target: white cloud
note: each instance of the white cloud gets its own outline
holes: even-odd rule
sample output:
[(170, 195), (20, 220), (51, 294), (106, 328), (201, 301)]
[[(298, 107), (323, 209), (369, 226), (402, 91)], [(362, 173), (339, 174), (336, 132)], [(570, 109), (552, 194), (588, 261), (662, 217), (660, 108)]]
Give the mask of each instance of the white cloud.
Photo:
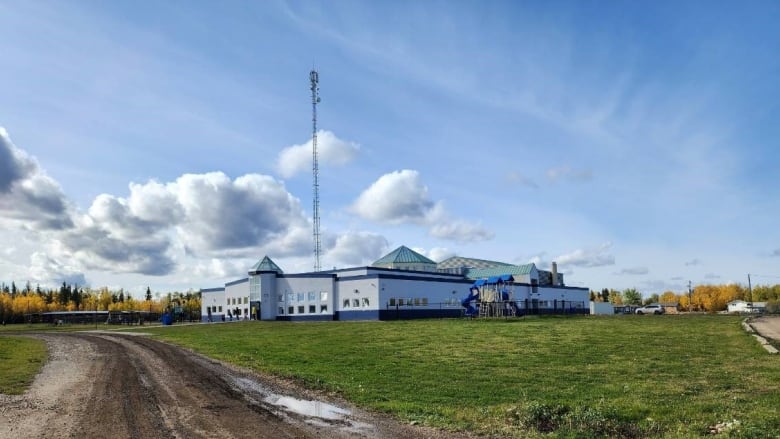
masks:
[(430, 229), (430, 234), (437, 238), (450, 240), (460, 242), (469, 242), (490, 240), (494, 237), (494, 233), (486, 229), (477, 223), (472, 223), (460, 220), (455, 220), (438, 224), (434, 224)]
[(580, 182), (592, 180), (593, 176), (591, 171), (586, 169), (572, 169), (570, 166), (566, 165), (560, 167), (548, 169), (546, 172), (547, 179), (554, 183), (566, 180), (576, 182)]
[(249, 264), (245, 260), (230, 260), (222, 258), (212, 258), (206, 260), (198, 261), (192, 270), (195, 275), (211, 279), (224, 279), (230, 277), (235, 277), (247, 275)]
[(649, 271), (647, 267), (632, 267), (630, 268), (624, 268), (619, 271), (612, 274), (619, 275), (644, 275), (649, 273)]
[(433, 261), (440, 262), (446, 259), (457, 255), (455, 252), (446, 248), (436, 247), (422, 253)]
[(388, 245), (387, 239), (383, 236), (374, 233), (366, 232), (348, 232), (337, 237), (333, 246), (325, 255), (331, 263), (336, 266), (367, 265), (380, 257), (387, 251)]
[(352, 210), (363, 218), (381, 223), (396, 224), (408, 222), (419, 223), (425, 222), (428, 215), (432, 212), (435, 205), (428, 196), (428, 188), (423, 184), (418, 172), (413, 170), (402, 170), (383, 175), (361, 194), (352, 206)]
[[(347, 164), (353, 160), (359, 152), (360, 148), (360, 144), (339, 139), (333, 132), (322, 130), (318, 132), (318, 160), (319, 164), (332, 165), (339, 166)], [(291, 177), (301, 172), (312, 170), (312, 141), (310, 140), (305, 143), (298, 145), (293, 145), (283, 149), (278, 156), (276, 168), (280, 175), (285, 178)]]
[(515, 183), (521, 186), (533, 189), (539, 189), (539, 185), (531, 178), (517, 172), (512, 172), (507, 176), (507, 180), (511, 183)]
[(6, 130), (0, 126), (0, 218), (38, 230), (58, 230), (72, 226), (69, 206), (60, 186), (42, 171), (37, 161), (12, 143)]
[(53, 287), (60, 285), (64, 282), (70, 285), (87, 286), (88, 282), (84, 274), (74, 266), (63, 263), (41, 252), (34, 252), (30, 257), (30, 262), (29, 273), (33, 281), (44, 286)]
[(429, 233), (436, 238), (464, 242), (478, 241), (491, 239), (495, 234), (476, 223), (451, 218), (441, 202), (435, 202), (429, 197), (428, 188), (422, 181), (419, 173), (414, 170), (402, 170), (383, 175), (368, 188), (362, 192), (350, 209), (363, 218), (382, 224), (394, 224), (411, 223), (429, 227)]
[(554, 259), (560, 265), (571, 265), (585, 267), (596, 267), (610, 265), (614, 265), (615, 259), (613, 255), (608, 252), (612, 245), (612, 242), (607, 242), (596, 248), (586, 249), (578, 249), (566, 254), (560, 256)]

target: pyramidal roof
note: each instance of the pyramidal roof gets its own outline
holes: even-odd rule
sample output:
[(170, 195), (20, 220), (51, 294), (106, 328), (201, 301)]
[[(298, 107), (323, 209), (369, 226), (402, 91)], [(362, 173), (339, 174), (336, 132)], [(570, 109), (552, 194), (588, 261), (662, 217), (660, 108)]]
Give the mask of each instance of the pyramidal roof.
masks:
[(274, 271), (278, 273), (283, 273), (283, 270), (266, 255), (259, 261), (250, 269), (250, 274), (256, 272), (263, 272)]
[(402, 245), (388, 254), (379, 259), (372, 264), (373, 266), (381, 265), (403, 263), (412, 263), (433, 264), (437, 264), (430, 259)]

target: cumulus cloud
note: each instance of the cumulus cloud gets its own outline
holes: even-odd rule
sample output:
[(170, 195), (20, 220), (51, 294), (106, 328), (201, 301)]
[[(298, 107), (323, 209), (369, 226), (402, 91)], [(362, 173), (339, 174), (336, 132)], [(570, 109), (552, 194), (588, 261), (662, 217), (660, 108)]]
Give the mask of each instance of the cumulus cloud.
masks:
[(86, 286), (88, 283), (84, 273), (80, 271), (75, 267), (61, 262), (41, 252), (34, 252), (30, 257), (30, 275), (35, 282), (43, 285), (54, 286), (60, 285), (64, 282), (70, 285)]
[(383, 175), (368, 188), (361, 193), (350, 209), (364, 219), (384, 224), (394, 224), (411, 223), (429, 227), (429, 233), (436, 238), (466, 242), (491, 239), (494, 234), (478, 224), (451, 218), (440, 202), (435, 202), (430, 198), (428, 188), (422, 181), (420, 174), (414, 170), (400, 170)]
[(424, 185), (418, 172), (414, 170), (402, 170), (383, 175), (368, 188), (362, 192), (352, 206), (352, 210), (362, 217), (366, 219), (381, 223), (398, 224), (408, 222), (423, 223), (434, 208), (435, 204), (429, 197), (428, 188)]
[(493, 232), (484, 228), (478, 223), (472, 223), (460, 220), (451, 221), (435, 224), (430, 228), (430, 234), (437, 238), (461, 242), (467, 242), (482, 241), (491, 239), (495, 236)]
[(587, 249), (578, 249), (566, 254), (562, 255), (555, 259), (560, 265), (569, 265), (585, 267), (597, 267), (601, 266), (614, 265), (615, 259), (613, 255), (608, 252), (613, 243), (607, 242), (598, 247)]
[[(318, 160), (320, 164), (341, 166), (350, 162), (358, 155), (360, 148), (360, 144), (339, 139), (333, 132), (322, 130), (318, 132)], [(293, 145), (283, 149), (278, 156), (276, 168), (280, 175), (285, 178), (291, 177), (300, 172), (310, 171), (312, 167), (312, 140), (300, 145)]]
[(422, 253), (427, 257), (436, 262), (440, 262), (451, 257), (456, 256), (455, 252), (446, 248), (436, 247)]
[(65, 229), (72, 226), (72, 221), (68, 204), (60, 186), (42, 171), (37, 161), (12, 143), (6, 130), (0, 126), (0, 218), (23, 223), (27, 226), (37, 230), (56, 230)]
[(179, 237), (192, 252), (207, 252), (234, 251), (285, 239), (291, 230), (301, 229), (308, 224), (299, 200), (287, 192), (283, 184), (269, 176), (254, 174), (238, 177), (233, 181), (220, 171), (206, 174), (188, 174), (180, 177), (168, 187), (181, 206), (182, 216), (176, 223)]
[(558, 182), (565, 181), (582, 182), (592, 180), (593, 176), (591, 171), (586, 169), (572, 169), (570, 166), (566, 165), (561, 167), (547, 169), (546, 174), (548, 181), (555, 183)]
[(616, 272), (612, 274), (619, 275), (644, 275), (649, 273), (649, 271), (647, 267), (633, 267), (629, 268), (625, 268), (617, 272)]
[(326, 257), (334, 264), (338, 266), (357, 265), (366, 265), (371, 263), (380, 257), (387, 251), (388, 245), (388, 241), (384, 236), (368, 232), (348, 232), (337, 237), (332, 248), (328, 250)]
[(246, 276), (249, 267), (251, 266), (251, 262), (245, 261), (230, 260), (221, 258), (213, 258), (197, 262), (191, 272), (197, 276), (214, 279), (222, 279), (231, 277)]

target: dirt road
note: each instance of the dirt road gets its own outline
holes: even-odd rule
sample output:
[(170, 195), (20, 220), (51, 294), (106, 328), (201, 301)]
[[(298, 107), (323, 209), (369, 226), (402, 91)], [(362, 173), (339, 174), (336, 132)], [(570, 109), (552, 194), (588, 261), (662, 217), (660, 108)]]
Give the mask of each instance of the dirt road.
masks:
[(755, 330), (757, 332), (764, 337), (780, 342), (780, 317), (776, 316), (763, 316), (750, 320), (750, 324)]
[(179, 348), (144, 336), (90, 333), (35, 335), (48, 343), (50, 359), (28, 392), (19, 396), (0, 395), (0, 437), (7, 438), (105, 438), (357, 438), (364, 437), (377, 438), (454, 437), (436, 430), (422, 429), (361, 411), (342, 402), (336, 405), (325, 402), (305, 390), (234, 369)]

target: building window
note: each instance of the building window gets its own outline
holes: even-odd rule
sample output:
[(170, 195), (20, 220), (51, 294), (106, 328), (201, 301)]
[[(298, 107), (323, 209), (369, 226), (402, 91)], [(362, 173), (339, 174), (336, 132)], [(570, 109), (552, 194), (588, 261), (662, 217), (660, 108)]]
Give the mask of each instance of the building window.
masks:
[(323, 291), (321, 292), (320, 293), (320, 300), (323, 301), (327, 301), (328, 299), (328, 292)]
[(350, 304), (350, 300), (348, 299), (344, 299), (343, 304), (343, 308), (349, 308)]
[(414, 298), (414, 304), (415, 306), (419, 306), (420, 304), (420, 298)]
[(369, 307), (369, 298), (363, 298), (362, 301), (362, 306), (365, 307)]
[(218, 308), (218, 312), (220, 312), (221, 314), (222, 310), (222, 306), (219, 306)]
[(243, 310), (245, 316), (246, 316), (250, 315), (248, 313), (248, 308), (244, 308), (244, 312)]
[(287, 296), (287, 302), (294, 302), (295, 298), (295, 294), (293, 293), (288, 293)]
[(428, 298), (426, 297), (424, 298), (422, 298), (422, 304), (425, 306), (429, 305), (428, 304)]
[(316, 305), (309, 305), (309, 313), (316, 313)]
[(284, 307), (278, 307), (278, 314), (280, 315), (284, 315)]
[(390, 298), (389, 301), (389, 305), (391, 306), (395, 306), (395, 302), (396, 302), (395, 298)]
[(288, 314), (292, 315), (293, 313), (294, 315), (294, 306), (288, 306)]
[(314, 292), (308, 292), (308, 300), (311, 301), (316, 301), (316, 293)]
[(242, 303), (247, 304), (249, 303), (249, 299), (248, 297), (244, 297), (244, 302)]
[(356, 308), (360, 306), (360, 304), (359, 299), (355, 298), (352, 302), (352, 306)]
[(328, 305), (321, 305), (320, 308), (320, 312), (323, 313), (327, 313), (328, 311)]
[(297, 301), (300, 302), (304, 302), (305, 300), (305, 293), (297, 293)]
[(283, 302), (284, 300), (284, 295), (280, 294), (278, 296), (278, 302)]
[(301, 305), (299, 306), (298, 307), (298, 314), (304, 314), (305, 312), (305, 306)]

